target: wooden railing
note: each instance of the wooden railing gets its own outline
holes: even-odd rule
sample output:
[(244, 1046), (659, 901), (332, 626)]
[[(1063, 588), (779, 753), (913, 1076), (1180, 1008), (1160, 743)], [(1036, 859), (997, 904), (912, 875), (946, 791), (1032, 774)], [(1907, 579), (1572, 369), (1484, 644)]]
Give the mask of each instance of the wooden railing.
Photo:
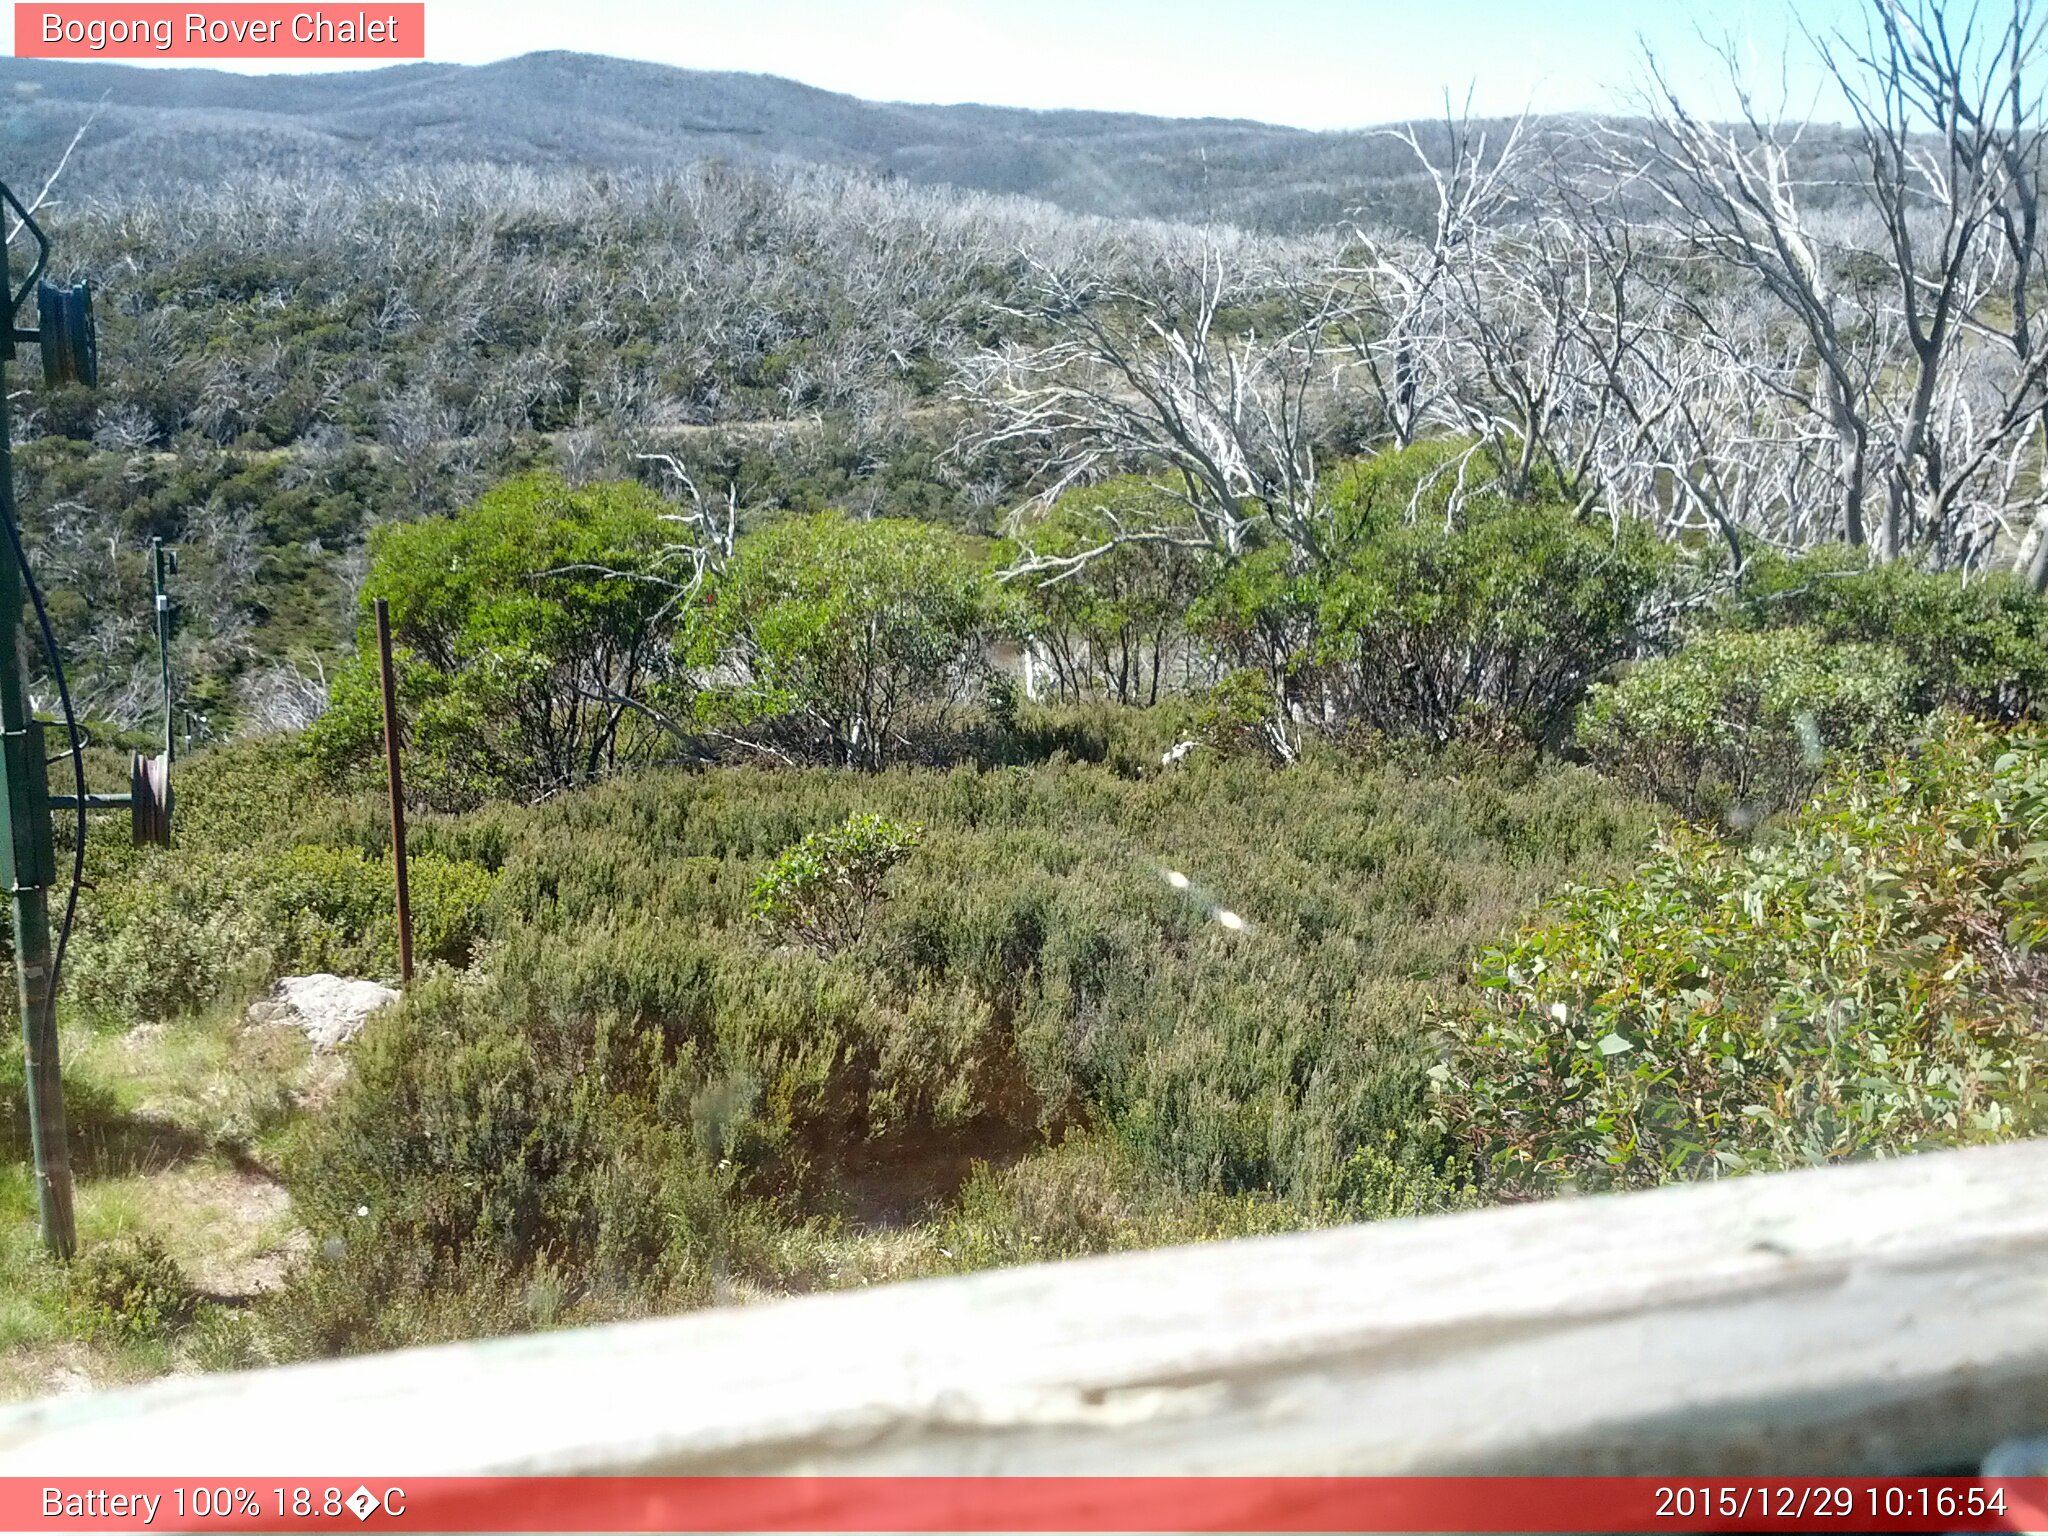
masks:
[(418, 1475), (498, 1472), (1211, 1473), (1555, 1472), (1693, 1474), (1969, 1471), (1995, 1442), (2048, 1429), (2048, 1143), (2024, 1143), (1847, 1167), (1079, 1261), (702, 1312), (663, 1320), (156, 1384), (19, 1405), (0, 1414), (0, 1473), (186, 1476), (329, 1466)]

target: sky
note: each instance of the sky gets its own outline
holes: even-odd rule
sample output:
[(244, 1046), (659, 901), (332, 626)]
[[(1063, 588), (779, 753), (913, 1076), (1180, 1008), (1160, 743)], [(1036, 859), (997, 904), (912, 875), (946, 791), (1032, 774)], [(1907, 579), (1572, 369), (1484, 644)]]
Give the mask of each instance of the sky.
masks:
[[(1123, 110), (1173, 116), (1229, 115), (1310, 128), (1352, 127), (1441, 113), (1446, 89), (1462, 100), (1469, 88), (1478, 112), (1613, 110), (1639, 78), (1642, 41), (1654, 46), (1691, 100), (1714, 102), (1722, 73), (1700, 38), (1733, 38), (1776, 86), (1794, 13), (1793, 0), (427, 0), (428, 57), (438, 62), (483, 63), (545, 48), (602, 53), (688, 67), (772, 73), (872, 99)], [(1790, 73), (1788, 116), (1829, 116), (1813, 70), (1799, 66)], [(1825, 31), (1859, 15), (1864, 0), (1799, 0), (1798, 15)], [(376, 11), (374, 0), (329, 0), (330, 12)], [(225, 67), (269, 69), (337, 66), (234, 61)]]

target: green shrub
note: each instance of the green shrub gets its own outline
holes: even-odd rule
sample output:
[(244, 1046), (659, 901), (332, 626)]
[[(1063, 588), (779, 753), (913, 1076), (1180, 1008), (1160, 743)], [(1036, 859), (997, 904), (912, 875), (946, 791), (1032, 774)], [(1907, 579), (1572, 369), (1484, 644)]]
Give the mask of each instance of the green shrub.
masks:
[[(1468, 485), (1456, 445), (1428, 444), (1353, 462), (1329, 477), (1332, 547), (1310, 554), (1270, 545), (1239, 554), (1213, 573), (1191, 611), (1190, 628), (1223, 665), (1241, 672), (1211, 718), (1220, 738), (1254, 744), (1263, 736), (1283, 759), (1294, 760), (1307, 734), (1349, 729), (1443, 745), (1453, 741), (1554, 743), (1563, 737), (1591, 682), (1650, 638), (1660, 603), (1677, 578), (1672, 552), (1643, 524), (1589, 520), (1561, 506), (1510, 501), (1476, 467)], [(1263, 704), (1250, 683), (1264, 680)]]
[(1570, 892), (1547, 921), (1482, 961), (1479, 978), (1493, 1000), (1455, 1026), (1451, 1057), (1435, 1070), (1440, 1115), (1508, 1193), (1643, 1185), (1728, 1172), (1788, 1167), (2010, 1135), (2037, 1122), (2042, 1043), (2019, 959), (2039, 932), (2048, 878), (2040, 841), (2048, 825), (2048, 743), (1952, 722), (1917, 755), (1841, 781), (1799, 814), (1780, 839), (1737, 847), (1679, 828), (1631, 881)]
[(1911, 670), (1914, 708), (1923, 714), (1946, 705), (1992, 720), (2011, 722), (2037, 713), (2048, 698), (2048, 605), (2007, 573), (1936, 573), (1898, 561), (1873, 563), (1865, 550), (1833, 546), (1790, 557), (1765, 550), (1751, 554), (1740, 589), (1716, 612), (1715, 623), (1749, 630), (1800, 626), (1832, 642), (1883, 645), (1901, 654)]
[(168, 1019), (199, 1010), (223, 996), (260, 985), (272, 963), (267, 933), (241, 896), (232, 861), (210, 853), (198, 856), (174, 851), (149, 853), (127, 878), (98, 883), (69, 951), (66, 964), (66, 991), (88, 1015), (121, 1026)]
[[(281, 847), (187, 848), (146, 852), (124, 874), (100, 881), (67, 961), (67, 991), (90, 1016), (121, 1025), (178, 1017), (235, 994), (255, 991), (279, 974), (318, 971), (396, 978), (399, 963), (390, 858), (325, 844), (289, 843)], [(415, 954), (421, 959), (463, 965), (483, 936), (486, 909), (496, 880), (490, 872), (472, 863), (423, 851), (410, 862)]]
[(1281, 761), (1291, 761), (1300, 755), (1302, 710), (1312, 707), (1320, 724), (1327, 691), (1316, 665), (1327, 572), (1301, 567), (1286, 548), (1268, 546), (1248, 551), (1220, 566), (1190, 613), (1190, 629), (1227, 671), (1220, 684), (1221, 695), (1206, 701), (1219, 712), (1208, 724), (1213, 740), (1270, 752)]
[(200, 1300), (175, 1260), (154, 1236), (146, 1236), (93, 1248), (73, 1263), (70, 1273), (71, 1304), (76, 1327), (86, 1338), (119, 1342), (167, 1339), (193, 1321)]
[[(1028, 1207), (972, 1249), (985, 1254), (1108, 1243), (1100, 1210), (1147, 1211), (1130, 1232), (1163, 1240), (1426, 1208), (1459, 1198), (1442, 1137), (1426, 1125), (1431, 1010), (1460, 991), (1473, 949), (1567, 873), (1611, 869), (1644, 845), (1648, 811), (1576, 767), (1474, 764), (1455, 779), (1316, 756), (1286, 774), (1204, 752), (1171, 773), (1131, 778), (1082, 762), (955, 772), (731, 769), (641, 775), (533, 807), (474, 813), (502, 861), (484, 918), (489, 968), (428, 976), (356, 1041), (350, 1079), (299, 1139), (287, 1175), (317, 1252), (274, 1309), (292, 1350), (324, 1351), (642, 1311), (707, 1298), (723, 1278), (775, 1285), (785, 1262), (759, 1234), (861, 1220), (877, 1209), (947, 1223), (941, 1203), (978, 1158)], [(763, 869), (813, 831), (863, 816), (922, 831), (853, 941), (817, 957), (745, 941)], [(1100, 1151), (1028, 1170), (1076, 1135)], [(473, 846), (435, 822), (436, 847)]]
[(1881, 646), (1827, 643), (1811, 630), (1790, 629), (1759, 632), (1708, 632), (1671, 656), (1642, 662), (1617, 683), (1597, 686), (1581, 714), (1577, 739), (1594, 761), (1692, 815), (1729, 814), (1742, 821), (1791, 804), (1810, 791), (1830, 761), (1862, 761), (1902, 741), (1913, 724), (1911, 669), (1897, 653)]
[(883, 879), (916, 845), (920, 828), (902, 826), (875, 814), (855, 814), (833, 829), (811, 834), (779, 855), (753, 886), (749, 911), (783, 937), (792, 937), (826, 955), (859, 940), (875, 905), (883, 898)]
[[(238, 883), (239, 898), (249, 905), (279, 969), (393, 976), (398, 966), (393, 874), (388, 853), (374, 858), (352, 849), (302, 843), (274, 855), (254, 856)], [(462, 966), (481, 937), (484, 912), (494, 885), (493, 875), (474, 864), (422, 851), (409, 858), (409, 895), (416, 958)]]
[(1185, 1189), (1148, 1167), (1127, 1148), (1103, 1137), (1077, 1137), (1002, 1169), (978, 1163), (953, 1206), (936, 1226), (935, 1239), (951, 1269), (968, 1270), (1299, 1229), (1320, 1219), (1268, 1194), (1226, 1195)]
[(1481, 496), (1455, 520), (1393, 521), (1376, 514), (1353, 554), (1326, 580), (1319, 619), (1320, 649), (1334, 708), (1347, 719), (1390, 734), (1417, 735), (1434, 743), (1515, 736), (1547, 744), (1563, 738), (1591, 682), (1641, 644), (1654, 602), (1672, 579), (1671, 553), (1644, 524), (1587, 520), (1557, 506), (1499, 504)]
[(589, 781), (666, 744), (666, 735), (635, 710), (667, 670), (677, 595), (664, 503), (644, 486), (612, 482), (572, 488), (549, 476), (533, 476), (501, 485), (452, 517), (386, 524), (374, 531), (355, 660), (336, 681), (330, 706), (308, 734), (315, 758), (338, 780), (381, 760), (381, 695), (374, 632), (366, 619), (376, 598), (388, 599), (405, 710), (410, 789), (430, 804), (465, 805), (493, 792), (530, 796)]
[(779, 522), (746, 537), (692, 614), (684, 649), (694, 672), (698, 719), (764, 750), (875, 770), (900, 755), (915, 736), (945, 729), (949, 712), (982, 668), (984, 645), (999, 626), (1002, 603), (985, 563), (969, 554), (960, 538), (944, 530), (900, 520), (853, 521), (836, 513)]
[[(1068, 702), (1099, 696), (1125, 705), (1154, 704), (1175, 681), (1171, 669), (1185, 645), (1188, 612), (1207, 584), (1209, 570), (1205, 552), (1168, 540), (1193, 535), (1187, 505), (1154, 483), (1127, 477), (1069, 492), (1030, 525), (1024, 537), (1033, 555), (1055, 559), (1104, 550), (1073, 570), (1051, 569), (1015, 578), (1023, 632), (1048, 662), (1055, 694)], [(1158, 534), (1162, 538), (1115, 542), (1127, 534)]]
[(1254, 668), (1242, 668), (1226, 675), (1197, 699), (1191, 722), (1194, 740), (1226, 754), (1277, 763), (1289, 761), (1298, 753), (1297, 735), (1276, 711), (1272, 682)]
[(185, 1337), (186, 1352), (193, 1367), (204, 1372), (247, 1370), (273, 1363), (253, 1314), (240, 1308), (204, 1302), (196, 1309)]
[(1361, 1145), (1345, 1161), (1337, 1175), (1335, 1206), (1347, 1220), (1373, 1220), (1420, 1216), (1476, 1207), (1481, 1203), (1480, 1187), (1451, 1148), (1433, 1145), (1428, 1139), (1411, 1137), (1406, 1143), (1391, 1132), (1383, 1145)]
[(333, 1353), (533, 1326), (521, 1299), (535, 1275), (558, 1255), (580, 1290), (595, 1287), (650, 1304), (665, 1294), (666, 1258), (685, 1255), (705, 1204), (728, 1179), (694, 1137), (691, 1108), (704, 1068), (659, 1027), (616, 1019), (568, 1020), (444, 973), (417, 982), (402, 1006), (375, 1019), (353, 1047), (349, 1082), (287, 1164), (297, 1211), (321, 1241), (286, 1295), (273, 1299), (267, 1315), (288, 1353)]

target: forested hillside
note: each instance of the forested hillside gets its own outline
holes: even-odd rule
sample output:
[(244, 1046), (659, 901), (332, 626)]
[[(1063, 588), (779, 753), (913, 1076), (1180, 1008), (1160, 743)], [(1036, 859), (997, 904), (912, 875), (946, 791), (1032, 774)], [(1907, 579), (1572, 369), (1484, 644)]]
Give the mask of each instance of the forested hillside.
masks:
[(1399, 145), (1371, 132), (1321, 134), (1226, 118), (1175, 120), (1129, 114), (868, 102), (770, 76), (699, 71), (557, 51), (476, 67), (418, 64), (359, 74), (240, 76), (205, 70), (153, 70), (36, 60), (0, 59), (0, 127), (32, 164), (53, 162), (85, 113), (100, 107), (94, 137), (78, 149), (79, 182), (125, 192), (172, 180), (200, 183), (253, 170), (282, 175), (382, 172), (451, 162), (584, 171), (657, 171), (705, 157), (761, 167), (800, 162), (856, 169), (907, 182), (1034, 197), (1082, 214), (1230, 221), (1280, 229), (1314, 228), (1364, 208), (1404, 218), (1421, 217), (1424, 179)]

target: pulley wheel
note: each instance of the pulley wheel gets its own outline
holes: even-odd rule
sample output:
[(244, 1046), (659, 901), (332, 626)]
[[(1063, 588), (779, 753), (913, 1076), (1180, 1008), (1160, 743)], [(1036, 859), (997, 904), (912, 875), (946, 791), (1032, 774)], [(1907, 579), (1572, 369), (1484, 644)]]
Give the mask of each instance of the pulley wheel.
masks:
[(138, 753), (131, 757), (131, 783), (132, 842), (137, 846), (150, 845), (168, 847), (171, 841), (172, 796), (168, 753), (147, 758)]
[(66, 287), (44, 280), (38, 286), (39, 336), (45, 381), (50, 386), (72, 383), (93, 387), (97, 384), (96, 329), (92, 309), (90, 283), (81, 283)]

